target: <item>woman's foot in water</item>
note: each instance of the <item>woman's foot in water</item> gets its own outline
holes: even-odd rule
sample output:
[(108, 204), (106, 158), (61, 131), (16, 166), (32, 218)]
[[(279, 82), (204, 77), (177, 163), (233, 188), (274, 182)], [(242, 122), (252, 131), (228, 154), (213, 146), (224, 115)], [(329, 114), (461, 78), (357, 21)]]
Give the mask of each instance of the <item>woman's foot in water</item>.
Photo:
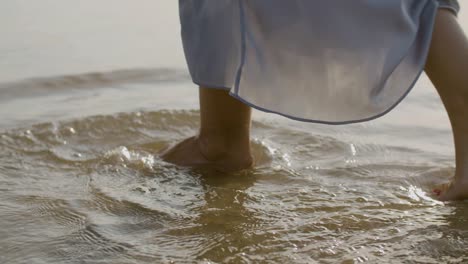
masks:
[(250, 149), (250, 145), (248, 148), (241, 148), (239, 144), (231, 144), (229, 147), (223, 144), (215, 143), (215, 141), (202, 140), (197, 136), (185, 139), (161, 154), (161, 158), (166, 161), (181, 166), (199, 168), (210, 168), (225, 172), (234, 172), (251, 168), (254, 162)]
[(253, 160), (251, 152), (250, 137), (251, 115), (251, 108), (234, 98), (230, 96), (228, 91), (212, 88), (204, 88), (200, 87), (199, 91), (200, 99), (200, 130), (198, 136), (189, 138), (179, 143), (162, 154), (162, 158), (167, 161), (178, 165), (190, 167), (208, 167), (227, 172), (237, 171), (249, 168), (253, 166)]
[(468, 179), (462, 179), (458, 177), (455, 177), (453, 181), (449, 183), (443, 185), (435, 189), (434, 190), (435, 195), (436, 193), (438, 199), (442, 201), (459, 200), (464, 200), (468, 199)]
[(431, 45), (425, 69), (428, 76), (436, 88), (447, 111), (451, 123), (455, 146), (455, 163), (456, 167), (455, 176), (451, 183), (438, 188), (434, 191), (440, 200), (459, 200), (468, 199), (468, 126), (467, 122), (468, 110), (468, 77), (466, 69), (468, 69), (468, 41), (454, 13), (445, 9), (440, 9), (437, 14)]

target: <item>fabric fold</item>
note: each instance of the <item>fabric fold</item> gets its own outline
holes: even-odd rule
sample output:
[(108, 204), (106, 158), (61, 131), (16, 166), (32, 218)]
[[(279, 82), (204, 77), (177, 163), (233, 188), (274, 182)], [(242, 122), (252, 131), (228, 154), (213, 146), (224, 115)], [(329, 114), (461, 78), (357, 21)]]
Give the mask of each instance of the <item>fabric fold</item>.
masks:
[(449, 8), (457, 13), (459, 7), (456, 1), (414, 0), (342, 0), (320, 1), (298, 0), (179, 0), (184, 48), (191, 76), (196, 84), (207, 87), (228, 89), (234, 97), (260, 110), (279, 114), (296, 120), (332, 124), (342, 124), (366, 121), (383, 115), (395, 107), (409, 92), (423, 70), (428, 52), (437, 8)]

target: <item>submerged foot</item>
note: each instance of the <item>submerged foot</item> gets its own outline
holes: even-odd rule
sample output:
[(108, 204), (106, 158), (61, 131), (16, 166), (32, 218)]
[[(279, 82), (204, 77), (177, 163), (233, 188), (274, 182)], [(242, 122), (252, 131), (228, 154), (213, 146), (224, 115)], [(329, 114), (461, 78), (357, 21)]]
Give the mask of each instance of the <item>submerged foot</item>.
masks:
[(163, 160), (180, 166), (200, 168), (201, 167), (211, 168), (225, 172), (234, 172), (253, 167), (253, 158), (250, 151), (238, 151), (234, 149), (217, 150), (215, 151), (209, 149), (211, 148), (206, 148), (197, 136), (186, 139), (165, 151), (160, 155)]
[(468, 199), (468, 182), (455, 179), (452, 182), (445, 184), (434, 189), (434, 193), (436, 194), (438, 199), (442, 201), (460, 200), (464, 200)]

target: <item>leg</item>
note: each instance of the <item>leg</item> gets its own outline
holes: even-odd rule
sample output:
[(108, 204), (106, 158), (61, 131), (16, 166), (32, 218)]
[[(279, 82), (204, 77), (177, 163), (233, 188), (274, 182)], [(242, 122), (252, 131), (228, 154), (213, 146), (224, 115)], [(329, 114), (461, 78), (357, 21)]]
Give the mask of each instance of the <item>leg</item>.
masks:
[(440, 199), (445, 200), (468, 199), (468, 87), (468, 41), (454, 14), (446, 10), (440, 10), (437, 15), (435, 27), (428, 59), (425, 70), (431, 80), (435, 86), (442, 100), (448, 114), (452, 127), (455, 145), (456, 167), (455, 176), (452, 183), (437, 191), (440, 195)]
[(167, 161), (181, 166), (198, 167), (203, 166), (212, 167), (224, 171), (236, 171), (251, 167), (253, 163), (253, 159), (251, 154), (250, 141), (251, 108), (230, 96), (227, 91), (207, 88), (199, 88), (201, 124), (199, 135), (186, 139), (162, 154), (162, 158)]

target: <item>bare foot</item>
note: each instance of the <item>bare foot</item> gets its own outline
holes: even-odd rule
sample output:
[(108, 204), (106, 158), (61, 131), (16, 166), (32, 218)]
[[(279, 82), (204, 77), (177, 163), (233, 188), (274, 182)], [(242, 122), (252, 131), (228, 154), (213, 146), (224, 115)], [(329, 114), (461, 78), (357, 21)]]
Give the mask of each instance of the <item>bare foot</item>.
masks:
[(214, 169), (225, 172), (234, 172), (253, 167), (253, 159), (250, 153), (242, 153), (234, 151), (225, 151), (217, 153), (209, 153), (197, 137), (196, 136), (185, 139), (169, 149), (165, 151), (160, 155), (163, 160), (180, 166), (191, 167), (205, 167)]
[(463, 182), (460, 180), (455, 179), (451, 182), (440, 186), (433, 190), (439, 200), (444, 201), (459, 200), (463, 200), (468, 199), (468, 182)]

